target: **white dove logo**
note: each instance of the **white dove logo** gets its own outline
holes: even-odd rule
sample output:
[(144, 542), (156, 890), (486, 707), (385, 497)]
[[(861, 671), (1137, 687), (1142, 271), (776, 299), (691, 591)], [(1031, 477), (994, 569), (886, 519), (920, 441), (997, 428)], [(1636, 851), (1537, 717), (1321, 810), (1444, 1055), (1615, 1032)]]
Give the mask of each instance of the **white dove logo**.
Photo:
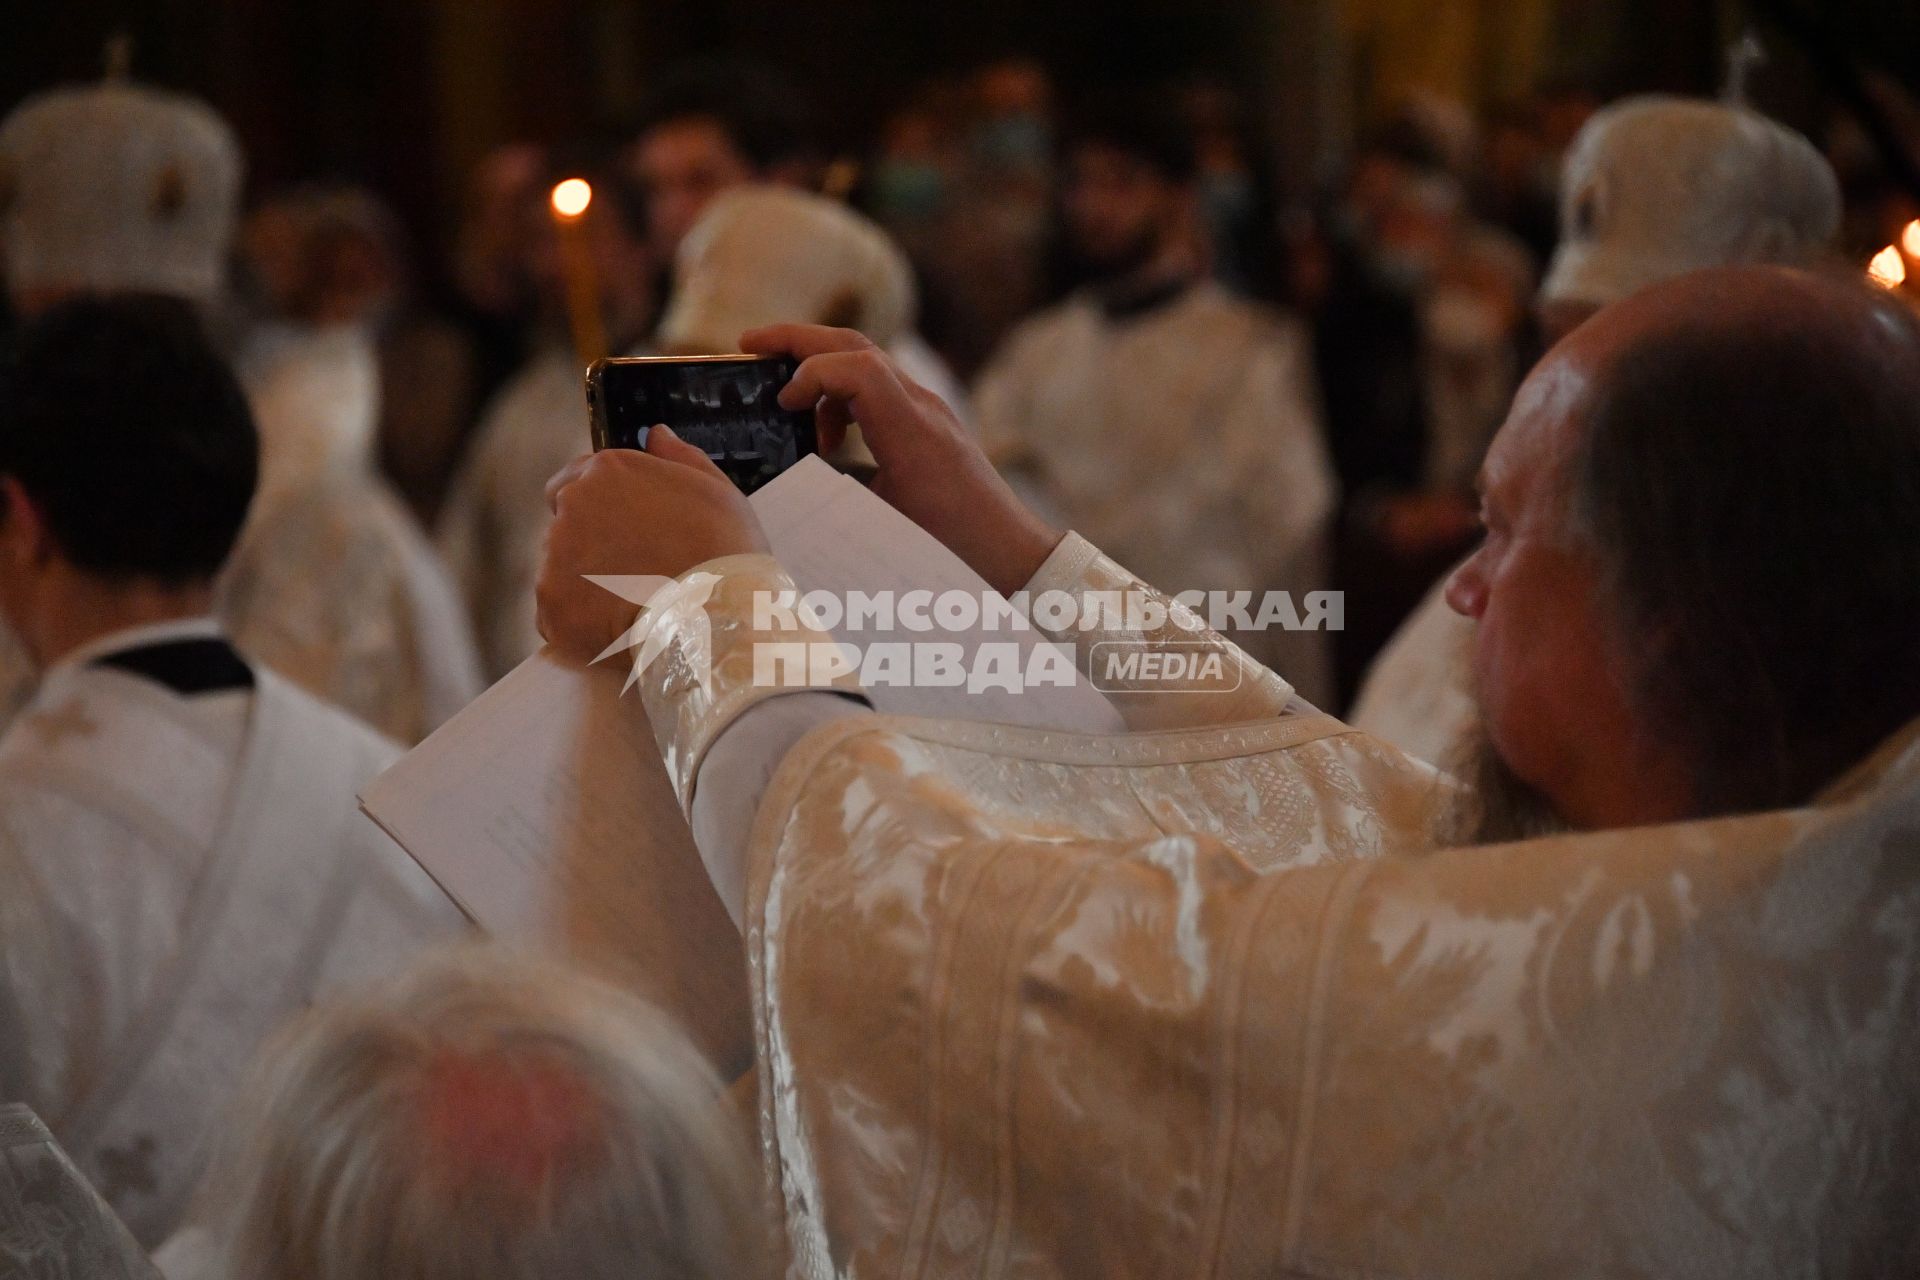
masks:
[[(632, 626), (593, 660), (597, 663), (623, 651), (633, 650), (635, 654), (622, 694), (633, 688), (649, 665), (667, 650), (670, 640), (679, 640), (684, 658), (691, 666), (704, 693), (711, 694), (712, 666), (712, 630), (705, 606), (720, 578), (703, 570), (675, 580), (656, 575), (585, 575), (590, 582), (641, 608)], [(671, 617), (676, 625), (670, 629), (662, 624)]]

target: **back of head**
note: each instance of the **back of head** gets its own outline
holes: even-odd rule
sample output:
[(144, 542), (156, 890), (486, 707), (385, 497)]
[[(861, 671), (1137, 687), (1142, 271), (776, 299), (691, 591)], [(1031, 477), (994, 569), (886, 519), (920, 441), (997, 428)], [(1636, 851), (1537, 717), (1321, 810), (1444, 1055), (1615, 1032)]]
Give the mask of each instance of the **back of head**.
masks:
[(703, 1061), (663, 1017), (635, 1000), (576, 973), (472, 950), (441, 959), (379, 994), (311, 1014), (272, 1050), (242, 1106), (239, 1127), (218, 1160), (206, 1193), (220, 1275), (236, 1280), (357, 1280), (381, 1275), (426, 1280), (622, 1280), (640, 1275), (725, 1280), (764, 1274), (762, 1215), (739, 1124)]
[(1802, 135), (1749, 109), (1703, 100), (1649, 96), (1626, 99), (1595, 114), (1575, 139), (1566, 159), (1561, 192), (1562, 240), (1541, 290), (1542, 301), (1604, 306), (1652, 284), (1699, 268), (1740, 264), (1812, 265), (1832, 249), (1841, 222), (1838, 181), (1821, 153)]
[(659, 333), (662, 346), (679, 352), (732, 352), (744, 330), (773, 323), (821, 323), (858, 329), (880, 346), (889, 345), (912, 326), (916, 296), (911, 267), (902, 251), (875, 223), (831, 199), (794, 189), (762, 185), (737, 189), (718, 198), (684, 239), (677, 254), (675, 289)]
[(246, 397), (190, 307), (172, 298), (124, 296), (77, 299), (54, 307), (19, 333), (0, 373), (0, 477), (13, 478), (38, 510), (59, 550), (77, 569), (109, 579), (150, 579), (174, 586), (210, 580), (227, 560), (244, 521), (258, 480), (258, 442)]
[(1781, 268), (1734, 268), (1698, 273), (1652, 288), (1599, 314), (1570, 341), (1607, 340), (1609, 354), (1595, 378), (1581, 454), (1572, 471), (1574, 506), (1607, 568), (1621, 647), (1636, 667), (1632, 684), (1649, 727), (1681, 744), (1695, 762), (1700, 812), (1749, 811), (1804, 803), (1920, 712), (1920, 324), (1909, 311), (1864, 285)]
[(201, 302), (220, 291), (236, 222), (243, 164), (238, 142), (223, 118), (197, 99), (130, 84), (112, 83), (56, 90), (27, 100), (0, 122), (0, 201), (8, 287), (18, 299), (81, 293), (148, 292)]

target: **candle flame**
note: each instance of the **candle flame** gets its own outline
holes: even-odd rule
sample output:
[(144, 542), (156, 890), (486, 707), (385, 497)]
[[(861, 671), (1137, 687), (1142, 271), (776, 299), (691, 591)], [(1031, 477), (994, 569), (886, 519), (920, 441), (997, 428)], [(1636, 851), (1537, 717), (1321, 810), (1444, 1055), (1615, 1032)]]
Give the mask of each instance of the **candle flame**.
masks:
[(553, 189), (551, 195), (552, 208), (557, 215), (566, 219), (578, 218), (585, 213), (593, 198), (592, 187), (585, 179), (571, 178), (558, 183)]
[(1901, 243), (1907, 257), (1920, 262), (1920, 218), (1908, 223), (1902, 232)]
[(1899, 247), (1890, 244), (1872, 258), (1867, 270), (1869, 279), (1878, 286), (1891, 290), (1899, 288), (1906, 281), (1907, 271)]

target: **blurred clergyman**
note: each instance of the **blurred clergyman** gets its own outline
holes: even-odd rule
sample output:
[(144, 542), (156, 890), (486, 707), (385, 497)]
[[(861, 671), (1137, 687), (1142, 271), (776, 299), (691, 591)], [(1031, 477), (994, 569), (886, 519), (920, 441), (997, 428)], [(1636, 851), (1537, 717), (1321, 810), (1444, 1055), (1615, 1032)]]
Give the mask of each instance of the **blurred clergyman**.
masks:
[(214, 615), (215, 579), (233, 548), (256, 488), (259, 450), (244, 393), (187, 308), (172, 299), (126, 298), (59, 303), (28, 326), (0, 376), (0, 610), (44, 675), (32, 700), (0, 739), (0, 1095), (34, 1106), (142, 1242), (151, 1247), (173, 1229), (202, 1162), (201, 1132), (263, 1036), (326, 985), (395, 968), (420, 947), (462, 930), (462, 916), (407, 857), (356, 810), (355, 794), (400, 754), (392, 743), (239, 655)]
[[(547, 217), (534, 237), (529, 267), (540, 300), (542, 344), (489, 404), (452, 483), (435, 532), (446, 563), (465, 600), (478, 641), (485, 677), (497, 680), (541, 646), (534, 619), (533, 589), (542, 537), (551, 514), (544, 493), (548, 478), (590, 445), (583, 362), (566, 337), (565, 288), (556, 229)], [(601, 322), (611, 349), (618, 354), (644, 354), (657, 312), (654, 263), (639, 194), (624, 173), (594, 172), (594, 196), (578, 227), (592, 265)]]
[[(1673, 276), (1708, 266), (1748, 263), (1816, 264), (1833, 249), (1840, 222), (1839, 184), (1825, 160), (1806, 138), (1748, 109), (1705, 101), (1650, 97), (1624, 100), (1600, 112), (1582, 129), (1568, 155), (1561, 198), (1562, 238), (1537, 302), (1547, 337), (1557, 340), (1605, 305)], [(1473, 624), (1445, 604), (1444, 581), (1429, 593), (1374, 663), (1351, 712), (1352, 722), (1418, 758), (1441, 763), (1466, 737), (1475, 719), (1466, 661)]]
[[(631, 163), (646, 192), (654, 247), (669, 277), (682, 268), (684, 242), (717, 198), (737, 188), (756, 183), (811, 191), (817, 188), (817, 157), (809, 138), (808, 110), (797, 89), (751, 64), (694, 62), (668, 77), (655, 93), (642, 130), (631, 151)], [(944, 360), (912, 329), (904, 328), (890, 340), (893, 352), (912, 375), (968, 418), (972, 417), (964, 389)], [(737, 333), (704, 344), (709, 349), (734, 347)], [(751, 293), (755, 282), (745, 280), (723, 286)], [(791, 313), (778, 318), (798, 323), (811, 317)], [(716, 283), (710, 275), (701, 288), (712, 291)], [(669, 279), (669, 293), (680, 291), (679, 282)]]
[[(468, 701), (479, 688), (477, 661), (457, 597), (419, 529), (372, 469), (380, 380), (371, 349), (347, 330), (317, 326), (251, 369), (247, 388), (262, 441), (260, 493), (222, 587), (221, 611), (243, 651), (402, 741), (417, 741)], [(242, 165), (238, 144), (224, 119), (196, 100), (129, 84), (109, 83), (50, 92), (23, 103), (0, 124), (0, 159), (11, 193), (3, 216), (7, 283), (17, 309), (28, 317), (67, 297), (145, 292), (172, 297), (212, 318), (226, 284), (226, 260), (233, 240)]]
[(673, 69), (653, 91), (628, 160), (645, 191), (654, 250), (663, 268), (671, 265), (682, 241), (715, 197), (738, 185), (759, 181), (811, 187), (815, 164), (807, 107), (799, 90), (758, 65), (721, 61), (696, 61)]
[(390, 987), (317, 1010), (288, 1032), (257, 1069), (203, 1198), (206, 1216), (158, 1257), (170, 1280), (628, 1280), (764, 1280), (771, 1276), (759, 1185), (744, 1142), (745, 1126), (698, 1053), (664, 1017), (632, 998), (577, 973), (472, 950), (437, 960)]
[(307, 184), (283, 192), (257, 205), (246, 218), (241, 237), (242, 279), (255, 312), (241, 364), (267, 365), (306, 344), (360, 345), (359, 359), (374, 358), (379, 371), (378, 453), (384, 470), (422, 520), (431, 519), (475, 410), (473, 391), (476, 361), (469, 334), (421, 304), (406, 238), (392, 210), (371, 190), (346, 184)]
[[(1298, 608), (1304, 593), (1324, 587), (1325, 525), (1334, 505), (1335, 485), (1318, 426), (1306, 336), (1290, 318), (1235, 298), (1204, 278), (1196, 243), (1192, 141), (1179, 122), (1140, 105), (1110, 105), (1085, 118), (1069, 143), (1064, 208), (1069, 241), (1089, 282), (1067, 300), (1019, 325), (975, 386), (982, 436), (1035, 491), (1039, 502), (1147, 577), (1173, 590), (1242, 591), (1290, 591)], [(1238, 637), (1315, 700), (1327, 693), (1328, 647), (1324, 632), (1273, 630)]]

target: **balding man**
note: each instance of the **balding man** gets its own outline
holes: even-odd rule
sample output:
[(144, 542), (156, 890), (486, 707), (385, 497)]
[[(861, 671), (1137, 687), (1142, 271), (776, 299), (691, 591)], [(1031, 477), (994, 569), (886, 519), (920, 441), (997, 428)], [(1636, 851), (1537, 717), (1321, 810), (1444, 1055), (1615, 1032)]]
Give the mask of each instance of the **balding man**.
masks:
[[(787, 584), (738, 496), (681, 446), (596, 459), (563, 478), (542, 603), (550, 638), (591, 651), (627, 620), (577, 580), (585, 569), (716, 574), (703, 625), (658, 618), (641, 693), (718, 885), (739, 875), (762, 1024), (763, 1124), (791, 1189), (786, 1223), (796, 1256), (832, 1258), (856, 1272), (972, 1265), (983, 1274), (1878, 1275), (1920, 1262), (1910, 1203), (1920, 1189), (1920, 1012), (1911, 982), (1920, 954), (1920, 322), (1870, 291), (1786, 270), (1746, 269), (1688, 275), (1598, 314), (1541, 362), (1491, 448), (1483, 479), (1489, 538), (1452, 581), (1450, 600), (1479, 621), (1474, 659), (1488, 731), (1486, 783), (1450, 786), (1388, 746), (1289, 702), (1287, 685), (1172, 610), (1148, 623), (1038, 624), (1094, 663), (1107, 645), (1219, 655), (1212, 691), (1133, 684), (1119, 700), (1141, 735), (1112, 739), (872, 718), (845, 695), (756, 685), (751, 647), (806, 632), (751, 615), (752, 596)], [(805, 356), (788, 401), (857, 407), (891, 498), (1003, 589), (1157, 596), (1073, 534), (1062, 538), (1021, 509), (955, 427), (847, 335), (785, 329), (754, 341)], [(1521, 844), (1444, 846), (1433, 830), (1450, 818), (1467, 843), (1551, 829), (1575, 832)], [(682, 677), (695, 633), (717, 637), (709, 687)]]
[[(1548, 340), (1559, 339), (1604, 306), (1687, 271), (1745, 263), (1813, 266), (1830, 254), (1839, 231), (1841, 206), (1837, 179), (1817, 148), (1795, 131), (1743, 107), (1674, 97), (1649, 96), (1626, 99), (1596, 114), (1575, 139), (1566, 163), (1560, 199), (1561, 239), (1536, 304)], [(1430, 591), (1376, 659), (1350, 713), (1353, 724), (1423, 760), (1450, 764), (1449, 755), (1470, 747), (1475, 716), (1465, 660), (1472, 643), (1472, 622), (1446, 605), (1443, 583)]]

